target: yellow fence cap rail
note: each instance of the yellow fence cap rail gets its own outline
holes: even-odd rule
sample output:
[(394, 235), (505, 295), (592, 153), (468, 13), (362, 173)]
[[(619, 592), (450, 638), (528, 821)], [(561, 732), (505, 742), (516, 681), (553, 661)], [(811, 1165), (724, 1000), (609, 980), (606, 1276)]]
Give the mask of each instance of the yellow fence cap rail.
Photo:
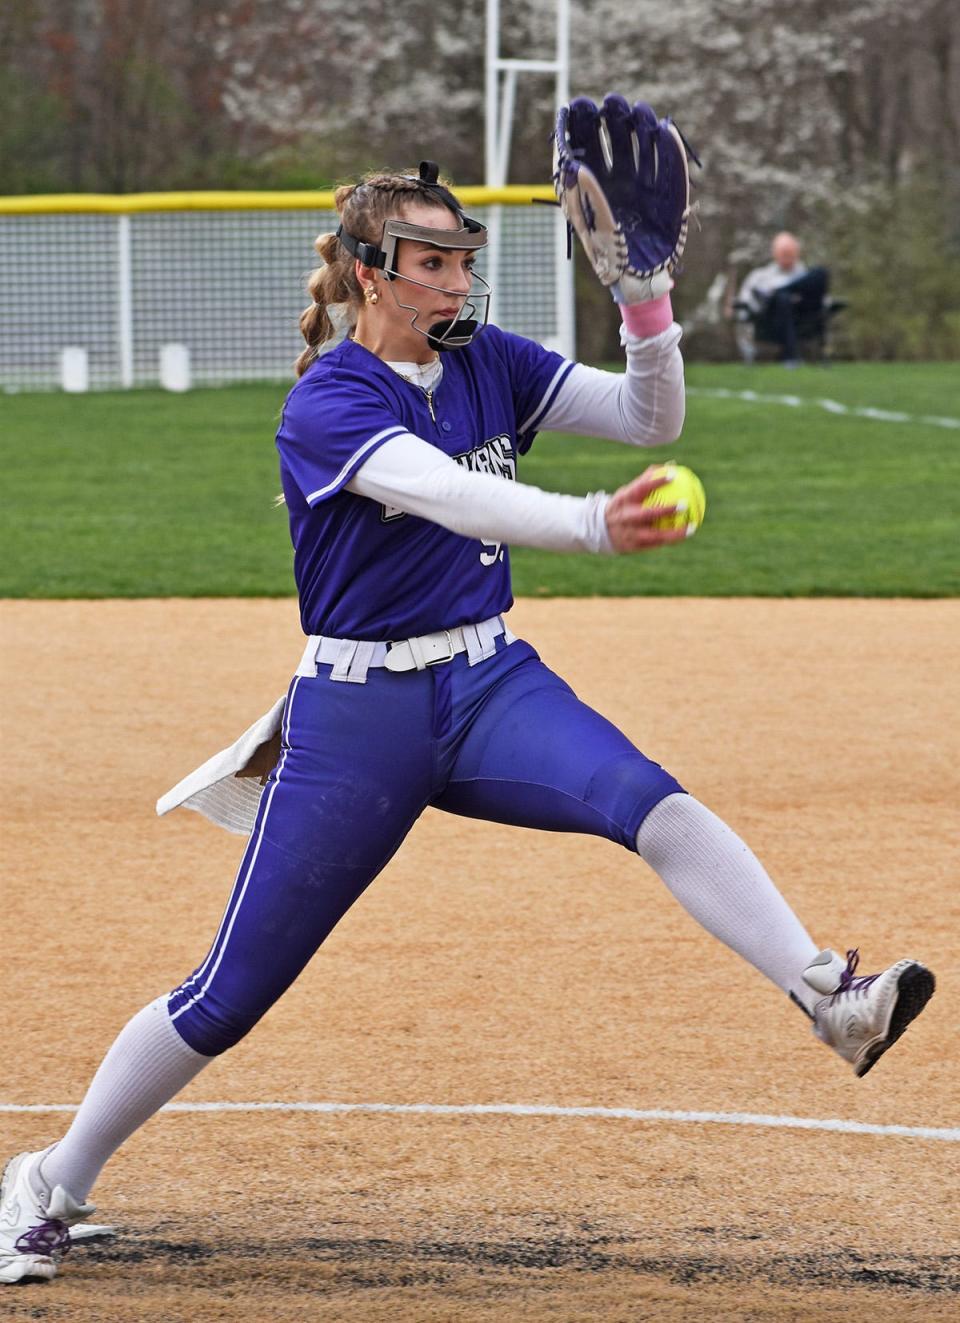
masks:
[[(0, 197), (0, 215), (75, 214), (79, 213), (116, 214), (175, 211), (304, 210), (334, 210), (334, 193), (329, 190), (250, 191), (241, 190), (169, 192), (126, 194), (60, 194)], [(466, 208), (494, 205), (520, 205), (554, 200), (554, 191), (550, 185), (512, 185), (494, 189), (483, 186), (468, 186), (456, 189), (456, 194)]]

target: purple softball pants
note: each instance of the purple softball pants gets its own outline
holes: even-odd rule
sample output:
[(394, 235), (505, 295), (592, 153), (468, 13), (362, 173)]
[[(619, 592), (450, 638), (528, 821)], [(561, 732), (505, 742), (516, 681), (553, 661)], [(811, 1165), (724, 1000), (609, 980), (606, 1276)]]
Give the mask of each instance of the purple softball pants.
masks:
[(288, 693), (283, 722), (281, 755), (265, 786), (257, 817), (220, 928), (205, 960), (169, 997), (170, 1014), (179, 1033), (193, 1050), (212, 1057), (230, 1048), (249, 1031), (298, 976), (335, 925), (388, 862), (427, 805), (461, 815), (539, 829), (602, 835), (633, 851), (641, 821), (660, 799), (683, 790), (674, 778), (638, 751), (615, 726), (583, 703), (523, 640), (507, 645), (501, 637), (495, 656), (469, 668), (465, 654), (421, 672), (394, 673), (372, 668), (364, 685), (331, 682), (328, 666), (319, 666), (316, 678), (295, 677)]

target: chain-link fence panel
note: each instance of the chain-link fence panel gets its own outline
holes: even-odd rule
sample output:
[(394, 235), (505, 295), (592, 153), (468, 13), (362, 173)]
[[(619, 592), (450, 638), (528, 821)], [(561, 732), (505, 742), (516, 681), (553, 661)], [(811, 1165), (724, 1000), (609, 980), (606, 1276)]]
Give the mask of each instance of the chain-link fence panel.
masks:
[[(298, 327), (308, 274), (319, 261), (312, 246), (316, 235), (336, 228), (334, 210), (253, 207), (92, 212), (48, 209), (38, 214), (10, 214), (0, 204), (0, 390), (106, 389), (159, 384), (161, 353), (168, 345), (187, 349), (191, 381), (198, 385), (292, 378), (292, 365), (303, 344)], [(490, 227), (490, 245), (479, 253), (478, 271), (494, 284), (493, 319), (503, 327), (572, 353), (571, 328), (564, 324), (558, 283), (564, 279), (556, 259), (558, 216), (552, 207), (526, 205), (474, 205), (469, 210)], [(85, 366), (81, 383), (65, 381), (64, 350)]]

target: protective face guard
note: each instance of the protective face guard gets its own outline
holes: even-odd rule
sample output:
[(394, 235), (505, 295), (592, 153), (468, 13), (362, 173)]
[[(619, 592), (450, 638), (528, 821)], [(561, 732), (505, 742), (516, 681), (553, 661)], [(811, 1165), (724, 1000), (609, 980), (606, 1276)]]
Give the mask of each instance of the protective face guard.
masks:
[(411, 326), (425, 336), (433, 349), (440, 351), (465, 347), (487, 323), (492, 289), (488, 282), (474, 272), (473, 279), (475, 287), (466, 295), (402, 275), (396, 268), (397, 244), (403, 238), (428, 244), (435, 248), (454, 250), (474, 250), (487, 246), (487, 228), (474, 219), (458, 213), (462, 225), (456, 229), (443, 229), (417, 225), (397, 219), (388, 219), (384, 224), (380, 247), (359, 240), (339, 226), (336, 237), (364, 265), (383, 270), (388, 282), (402, 280), (464, 301), (455, 318), (439, 321), (427, 328), (418, 325), (419, 312), (414, 306), (403, 303), (393, 288), (392, 292), (399, 307), (412, 313)]
[(440, 351), (465, 347), (487, 323), (492, 290), (488, 282), (474, 271), (471, 289), (464, 300), (463, 294), (400, 274), (396, 267), (397, 246), (400, 239), (409, 239), (428, 244), (432, 247), (448, 250), (475, 250), (487, 244), (487, 230), (477, 222), (464, 217), (465, 225), (457, 230), (436, 229), (392, 219), (385, 222), (382, 240), (382, 249), (385, 260), (383, 269), (386, 279), (391, 282), (401, 280), (463, 301), (455, 318), (439, 321), (426, 328), (418, 325), (419, 311), (412, 305), (403, 303), (394, 285), (391, 290), (398, 306), (412, 313), (411, 326), (426, 336), (431, 348)]

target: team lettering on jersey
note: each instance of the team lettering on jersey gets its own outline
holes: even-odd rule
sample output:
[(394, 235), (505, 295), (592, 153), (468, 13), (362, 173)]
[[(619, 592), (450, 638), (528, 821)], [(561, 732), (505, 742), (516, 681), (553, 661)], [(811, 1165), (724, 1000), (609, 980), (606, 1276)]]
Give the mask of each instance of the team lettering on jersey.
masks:
[(512, 440), (508, 434), (502, 434), (460, 455), (453, 456), (456, 462), (470, 471), (488, 473), (511, 480), (516, 480), (516, 464)]
[[(452, 456), (456, 463), (472, 472), (485, 473), (512, 481), (516, 481), (516, 461), (513, 442), (509, 434), (501, 434), (468, 451)], [(501, 544), (483, 543), (480, 558), (482, 564), (491, 565), (503, 556)], [(393, 506), (381, 505), (381, 522), (388, 522), (405, 517), (405, 512)]]

